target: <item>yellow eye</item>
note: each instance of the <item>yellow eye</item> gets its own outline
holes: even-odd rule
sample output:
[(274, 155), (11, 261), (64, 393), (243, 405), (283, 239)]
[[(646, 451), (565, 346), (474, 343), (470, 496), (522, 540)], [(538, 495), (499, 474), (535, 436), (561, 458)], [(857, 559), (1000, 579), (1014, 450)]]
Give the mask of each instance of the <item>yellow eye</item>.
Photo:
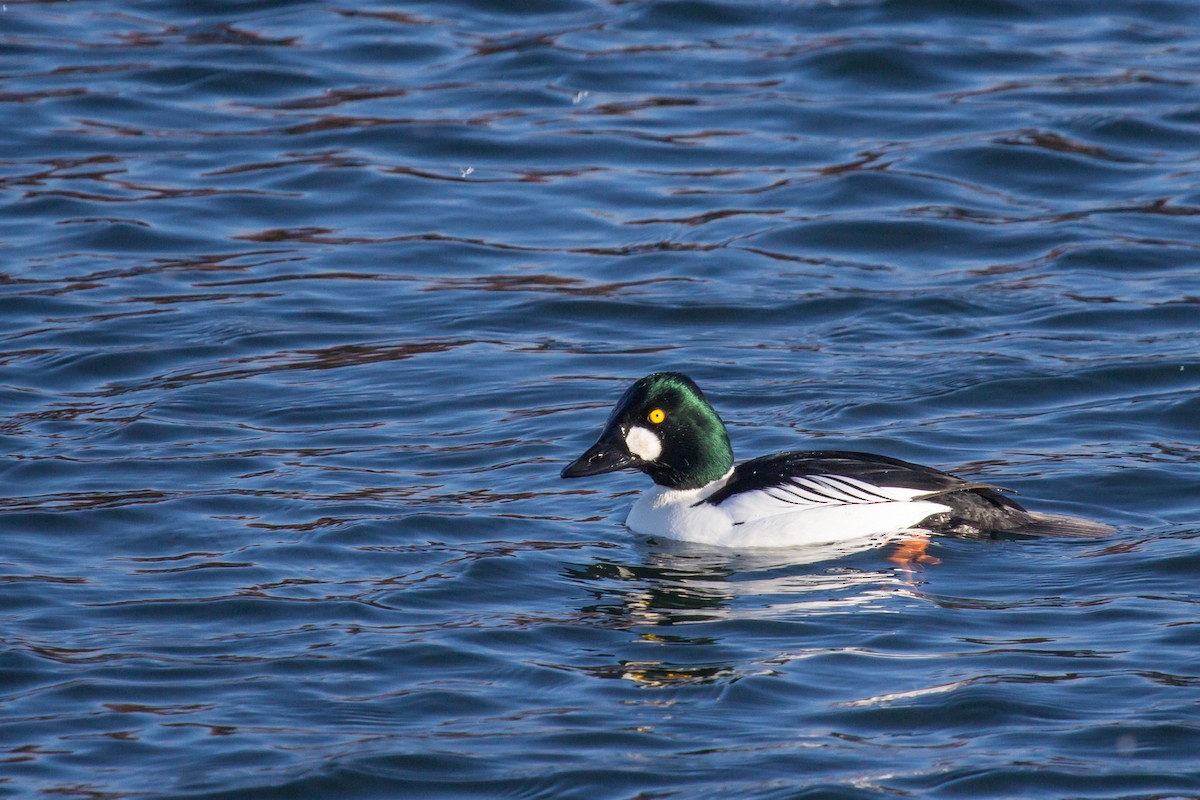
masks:
[(655, 425), (662, 423), (665, 419), (665, 413), (661, 408), (656, 408), (648, 413), (648, 420)]

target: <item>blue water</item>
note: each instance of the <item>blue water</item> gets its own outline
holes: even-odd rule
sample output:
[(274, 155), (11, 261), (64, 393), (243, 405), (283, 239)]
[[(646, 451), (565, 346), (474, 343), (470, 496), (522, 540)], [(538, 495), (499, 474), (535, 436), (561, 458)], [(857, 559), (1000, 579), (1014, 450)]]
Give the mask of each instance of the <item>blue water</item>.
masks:
[[(8, 2), (0, 24), (0, 797), (116, 798), (1139, 798), (1200, 797), (1200, 8), (1190, 0), (808, 0), (348, 3)], [(817, 446), (881, 452), (1011, 487), (1034, 509), (1083, 515), (1117, 527), (1109, 540), (933, 541), (937, 563), (902, 569), (887, 546), (856, 553), (712, 550), (634, 535), (621, 524), (644, 475), (560, 481), (558, 471), (588, 445), (628, 382), (664, 367), (691, 373), (727, 419), (739, 457)]]

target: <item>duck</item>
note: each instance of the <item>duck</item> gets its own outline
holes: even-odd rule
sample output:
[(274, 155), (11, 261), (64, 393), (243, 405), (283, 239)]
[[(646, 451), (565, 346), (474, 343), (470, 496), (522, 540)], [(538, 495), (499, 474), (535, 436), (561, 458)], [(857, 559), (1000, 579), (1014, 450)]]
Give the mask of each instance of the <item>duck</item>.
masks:
[(560, 471), (563, 479), (584, 478), (621, 470), (640, 470), (652, 479), (654, 486), (639, 497), (628, 513), (625, 525), (637, 534), (723, 547), (786, 547), (834, 543), (905, 532), (996, 538), (1001, 535), (1096, 537), (1109, 534), (1112, 528), (1086, 519), (1029, 511), (1000, 486), (965, 479), (933, 468), (882, 455), (842, 450), (798, 450), (763, 456), (736, 464), (727, 426), (695, 382), (681, 372), (655, 372), (634, 382), (617, 401), (595, 443)]

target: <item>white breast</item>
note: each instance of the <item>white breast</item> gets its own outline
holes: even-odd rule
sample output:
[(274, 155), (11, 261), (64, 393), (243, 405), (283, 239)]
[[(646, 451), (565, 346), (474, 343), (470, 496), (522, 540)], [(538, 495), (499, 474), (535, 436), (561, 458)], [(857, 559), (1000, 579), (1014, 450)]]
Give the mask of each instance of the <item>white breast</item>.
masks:
[[(723, 544), (729, 540), (734, 521), (728, 512), (720, 507), (702, 503), (695, 505), (718, 488), (712, 484), (701, 489), (689, 490), (672, 490), (657, 485), (643, 494), (632, 507), (626, 520), (627, 527), (638, 533), (661, 536), (686, 541), (711, 544)], [(724, 478), (719, 483), (723, 485)]]

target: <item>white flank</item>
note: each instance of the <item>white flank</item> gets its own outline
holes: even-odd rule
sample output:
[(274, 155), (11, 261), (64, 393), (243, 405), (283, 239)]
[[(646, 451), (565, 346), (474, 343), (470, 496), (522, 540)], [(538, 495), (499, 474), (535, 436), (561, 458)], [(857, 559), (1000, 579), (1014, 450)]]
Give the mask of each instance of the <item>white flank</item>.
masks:
[(641, 426), (633, 426), (625, 436), (626, 445), (630, 453), (646, 461), (655, 461), (662, 452), (662, 443), (658, 436), (651, 431)]
[(693, 542), (731, 547), (780, 547), (834, 543), (869, 537), (913, 528), (929, 516), (951, 510), (935, 502), (910, 499), (922, 493), (918, 490), (875, 486), (843, 476), (823, 476), (798, 480), (792, 487), (747, 492), (715, 505), (699, 502), (725, 484), (729, 475), (700, 489), (682, 491), (656, 486), (642, 495), (630, 511), (626, 524), (635, 532)]

